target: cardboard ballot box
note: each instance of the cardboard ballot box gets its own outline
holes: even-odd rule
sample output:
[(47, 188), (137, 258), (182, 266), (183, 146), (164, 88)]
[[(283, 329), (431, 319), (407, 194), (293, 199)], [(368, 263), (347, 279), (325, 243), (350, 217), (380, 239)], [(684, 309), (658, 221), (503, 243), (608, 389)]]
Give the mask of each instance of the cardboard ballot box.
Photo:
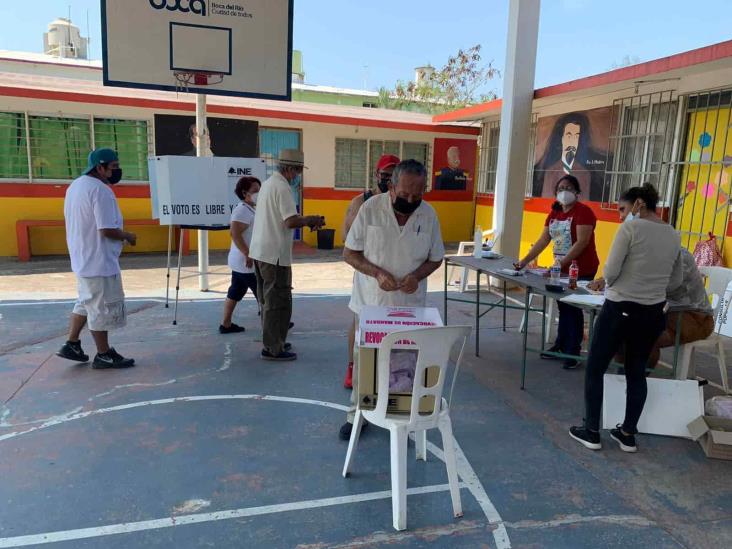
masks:
[[(392, 332), (410, 330), (426, 327), (444, 326), (437, 308), (388, 307), (364, 306), (361, 311), (357, 333), (358, 373), (358, 403), (362, 409), (374, 409), (379, 398), (377, 376), (378, 348), (384, 336)], [(409, 413), (411, 408), (413, 378), (418, 352), (416, 346), (404, 341), (393, 348), (390, 363), (391, 368), (389, 400), (387, 409), (388, 413)], [(438, 368), (428, 368), (425, 373), (425, 386), (433, 386), (437, 381), (439, 373)], [(424, 402), (420, 404), (420, 411), (429, 412), (433, 409), (432, 398), (423, 398)]]

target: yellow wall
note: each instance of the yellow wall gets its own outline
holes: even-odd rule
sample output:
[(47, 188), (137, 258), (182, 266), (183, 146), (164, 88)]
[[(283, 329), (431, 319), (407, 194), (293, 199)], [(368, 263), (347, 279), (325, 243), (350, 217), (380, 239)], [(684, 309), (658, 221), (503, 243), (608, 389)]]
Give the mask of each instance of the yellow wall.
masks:
[[(459, 241), (472, 238), (473, 202), (455, 202), (443, 201), (441, 202), (429, 202), (435, 209), (440, 221), (442, 234), (445, 241)], [(326, 227), (335, 229), (336, 233), (334, 242), (336, 246), (342, 246), (344, 242), (342, 230), (346, 212), (351, 200), (339, 200), (305, 199), (303, 209), (305, 215), (323, 215), (326, 219)], [(306, 243), (313, 246), (317, 246), (317, 233), (304, 229), (303, 238)]]

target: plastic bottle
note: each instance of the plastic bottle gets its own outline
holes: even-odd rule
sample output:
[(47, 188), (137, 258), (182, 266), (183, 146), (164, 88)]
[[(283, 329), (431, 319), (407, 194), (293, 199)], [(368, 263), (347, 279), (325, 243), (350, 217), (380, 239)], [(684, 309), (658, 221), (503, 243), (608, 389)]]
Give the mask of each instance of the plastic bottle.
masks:
[(473, 256), (476, 258), (482, 258), (482, 230), (480, 226), (476, 226), (474, 234), (474, 249)]
[(554, 263), (551, 268), (550, 273), (550, 283), (553, 285), (559, 285), (561, 276), (561, 265), (560, 258), (556, 257)]
[(570, 267), (569, 272), (569, 289), (577, 289), (577, 282), (579, 271), (578, 265), (576, 260), (573, 260)]

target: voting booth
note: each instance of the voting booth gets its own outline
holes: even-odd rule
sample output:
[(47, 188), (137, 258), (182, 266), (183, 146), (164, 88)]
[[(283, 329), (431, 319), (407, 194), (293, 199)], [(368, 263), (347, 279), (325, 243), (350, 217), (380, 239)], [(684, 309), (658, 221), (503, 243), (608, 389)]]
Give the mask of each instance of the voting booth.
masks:
[[(239, 179), (244, 176), (252, 176), (264, 182), (266, 178), (266, 160), (258, 158), (199, 157), (187, 156), (155, 156), (148, 159), (152, 213), (152, 219), (159, 219), (160, 225), (169, 225), (166, 278), (166, 309), (169, 299), (173, 225), (184, 229), (209, 230), (228, 230), (231, 214), (240, 201), (234, 192)], [(178, 260), (173, 324), (177, 325), (177, 312), (180, 287), (184, 231), (181, 229), (178, 247)], [(199, 276), (202, 271), (196, 270), (194, 274), (183, 277)]]
[[(380, 343), (385, 336), (390, 333), (427, 327), (439, 327), (444, 325), (437, 308), (390, 307), (364, 306), (359, 316), (359, 324), (356, 336), (358, 359), (358, 402), (361, 409), (368, 410), (374, 409), (378, 398), (377, 363)], [(387, 413), (410, 413), (414, 375), (418, 353), (416, 346), (410, 341), (400, 341), (392, 351), (390, 361), (390, 378)], [(435, 368), (428, 368), (425, 373), (425, 385), (429, 387), (437, 383), (439, 370)], [(420, 405), (420, 410), (427, 413), (432, 410), (433, 404), (425, 399)]]
[(231, 213), (240, 201), (234, 192), (238, 180), (244, 176), (253, 176), (264, 182), (266, 178), (266, 160), (258, 158), (197, 157), (189, 156), (155, 156), (148, 160), (150, 179), (150, 187), (153, 219), (159, 219), (161, 225), (190, 225), (205, 226), (228, 225)]

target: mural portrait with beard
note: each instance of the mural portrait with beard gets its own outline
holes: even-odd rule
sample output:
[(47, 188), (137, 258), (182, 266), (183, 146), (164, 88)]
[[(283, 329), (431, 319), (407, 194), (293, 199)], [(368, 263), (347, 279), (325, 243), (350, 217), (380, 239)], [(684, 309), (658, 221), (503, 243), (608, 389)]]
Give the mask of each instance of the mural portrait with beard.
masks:
[(612, 109), (608, 107), (586, 111), (573, 112), (558, 116), (540, 118), (537, 125), (534, 171), (532, 185), (532, 195), (536, 197), (553, 197), (556, 182), (564, 175), (570, 174), (576, 177), (580, 184), (582, 198), (587, 201), (601, 201), (604, 175), (608, 160), (609, 139)]

